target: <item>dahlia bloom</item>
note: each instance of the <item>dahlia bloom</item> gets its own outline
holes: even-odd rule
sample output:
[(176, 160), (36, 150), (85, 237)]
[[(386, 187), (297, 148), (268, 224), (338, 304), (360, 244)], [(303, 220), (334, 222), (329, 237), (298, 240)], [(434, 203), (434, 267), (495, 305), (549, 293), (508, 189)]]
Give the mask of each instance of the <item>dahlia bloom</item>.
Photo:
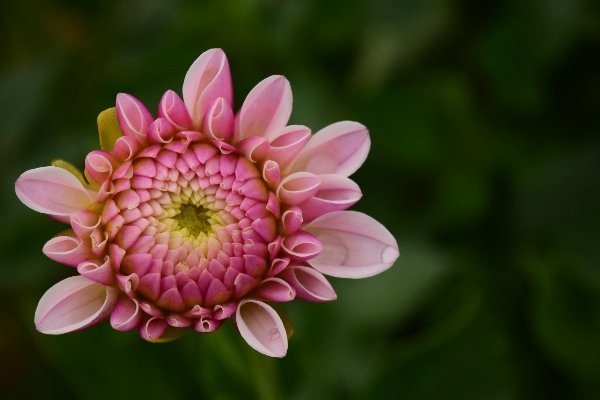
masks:
[(42, 251), (51, 259), (77, 269), (77, 274), (56, 284), (41, 297), (35, 315), (35, 326), (41, 333), (58, 334), (81, 330), (108, 318), (113, 328), (122, 331), (137, 329), (141, 337), (152, 342), (167, 342), (188, 331), (212, 332), (230, 317), (249, 346), (269, 356), (284, 357), (293, 328), (281, 303), (297, 298), (318, 303), (336, 299), (336, 293), (323, 274), (348, 278), (365, 278), (389, 269), (400, 254), (394, 237), (379, 223), (361, 212), (345, 211), (363, 196), (357, 184), (347, 178), (362, 165), (371, 146), (368, 131), (362, 124), (346, 121), (333, 124), (312, 135), (308, 127), (287, 124), (292, 108), (291, 84), (282, 76), (269, 76), (250, 91), (237, 115), (232, 111), (233, 93), (228, 60), (221, 49), (212, 49), (202, 54), (190, 67), (183, 84), (183, 99), (169, 89), (160, 100), (157, 119), (136, 97), (118, 93), (115, 107), (100, 113), (98, 120), (101, 150), (93, 151), (86, 156), (84, 173), (65, 161), (55, 160), (52, 165), (23, 172), (15, 184), (17, 197), (28, 207), (71, 225), (71, 229), (56, 236), (45, 244)]

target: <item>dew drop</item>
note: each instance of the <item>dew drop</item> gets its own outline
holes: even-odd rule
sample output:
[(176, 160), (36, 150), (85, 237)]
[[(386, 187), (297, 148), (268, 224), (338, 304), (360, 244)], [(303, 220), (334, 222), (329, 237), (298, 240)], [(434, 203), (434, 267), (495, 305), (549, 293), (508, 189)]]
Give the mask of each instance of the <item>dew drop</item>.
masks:
[(386, 246), (382, 251), (380, 256), (383, 263), (391, 263), (395, 261), (399, 255), (399, 253), (398, 249), (397, 249), (392, 246)]
[(271, 328), (269, 331), (269, 338), (274, 341), (275, 340), (279, 339), (281, 335), (280, 334), (278, 329), (276, 328)]

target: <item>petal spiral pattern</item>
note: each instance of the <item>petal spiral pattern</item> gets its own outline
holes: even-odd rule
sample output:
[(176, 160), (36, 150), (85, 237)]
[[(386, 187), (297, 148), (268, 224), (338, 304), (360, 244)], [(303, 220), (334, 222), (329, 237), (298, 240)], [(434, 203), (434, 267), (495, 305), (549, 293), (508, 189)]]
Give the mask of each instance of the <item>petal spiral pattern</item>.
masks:
[(64, 160), (23, 173), (14, 186), (18, 197), (26, 206), (71, 225), (71, 229), (48, 241), (42, 250), (49, 258), (75, 268), (79, 274), (56, 284), (41, 298), (35, 317), (36, 328), (43, 333), (58, 334), (82, 329), (108, 318), (113, 329), (124, 331), (137, 329), (141, 337), (152, 342), (169, 342), (187, 331), (212, 332), (230, 317), (247, 343), (261, 353), (276, 357), (285, 356), (293, 329), (281, 304), (296, 298), (316, 302), (336, 300), (336, 292), (323, 274), (357, 279), (379, 273), (392, 266), (399, 254), (395, 239), (383, 226), (364, 214), (346, 210), (363, 196), (358, 185), (348, 178), (364, 161), (371, 145), (368, 130), (358, 122), (344, 121), (333, 124), (312, 135), (309, 128), (297, 125), (286, 126), (292, 109), (291, 84), (282, 76), (270, 76), (258, 84), (248, 95), (237, 115), (232, 108), (233, 94), (228, 60), (221, 49), (211, 49), (201, 55), (191, 66), (183, 83), (183, 97), (169, 89), (160, 100), (156, 119), (143, 103), (130, 94), (118, 93), (114, 107), (103, 112), (97, 117), (102, 148), (87, 155), (83, 175)]

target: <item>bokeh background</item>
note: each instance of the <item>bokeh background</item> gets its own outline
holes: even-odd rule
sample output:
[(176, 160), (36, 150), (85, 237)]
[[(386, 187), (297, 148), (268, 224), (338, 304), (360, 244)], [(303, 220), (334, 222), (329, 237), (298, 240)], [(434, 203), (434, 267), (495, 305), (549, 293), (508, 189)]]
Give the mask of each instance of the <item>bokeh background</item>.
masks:
[[(10, 399), (53, 398), (120, 399), (599, 399), (600, 389), (600, 2), (579, 0), (229, 0), (225, 1), (139, 0), (3, 0), (0, 15), (0, 397)], [(32, 320), (37, 301), (50, 286), (75, 272), (44, 257), (40, 248), (64, 226), (21, 205), (14, 193), (14, 182), (24, 170), (49, 164), (53, 158), (62, 158), (82, 167), (86, 153), (98, 147), (96, 116), (113, 105), (117, 92), (132, 93), (154, 110), (166, 89), (180, 90), (186, 70), (200, 53), (213, 46), (225, 49), (231, 66), (238, 108), (253, 85), (273, 73), (289, 78), (295, 99), (291, 122), (317, 129), (343, 119), (358, 120), (370, 129), (373, 148), (364, 166), (352, 177), (362, 188), (365, 197), (354, 207), (384, 223), (398, 240), (402, 255), (390, 271), (363, 281), (331, 279), (340, 299), (323, 305), (295, 301), (288, 307), (296, 328), (287, 357), (274, 360), (252, 351), (229, 323), (212, 335), (189, 334), (174, 342), (160, 345), (145, 343), (135, 332), (119, 333), (105, 323), (83, 332), (49, 337), (36, 332)]]

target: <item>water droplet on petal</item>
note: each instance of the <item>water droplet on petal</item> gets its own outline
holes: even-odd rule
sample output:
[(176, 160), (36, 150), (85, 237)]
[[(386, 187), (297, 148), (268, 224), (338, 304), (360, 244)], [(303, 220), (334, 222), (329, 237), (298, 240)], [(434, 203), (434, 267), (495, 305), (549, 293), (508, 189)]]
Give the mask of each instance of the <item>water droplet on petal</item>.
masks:
[(381, 259), (382, 263), (391, 263), (395, 261), (399, 255), (399, 250), (392, 246), (387, 246), (382, 250), (381, 255)]
[(272, 340), (276, 340), (281, 337), (279, 330), (276, 328), (271, 328), (269, 331), (269, 338)]

